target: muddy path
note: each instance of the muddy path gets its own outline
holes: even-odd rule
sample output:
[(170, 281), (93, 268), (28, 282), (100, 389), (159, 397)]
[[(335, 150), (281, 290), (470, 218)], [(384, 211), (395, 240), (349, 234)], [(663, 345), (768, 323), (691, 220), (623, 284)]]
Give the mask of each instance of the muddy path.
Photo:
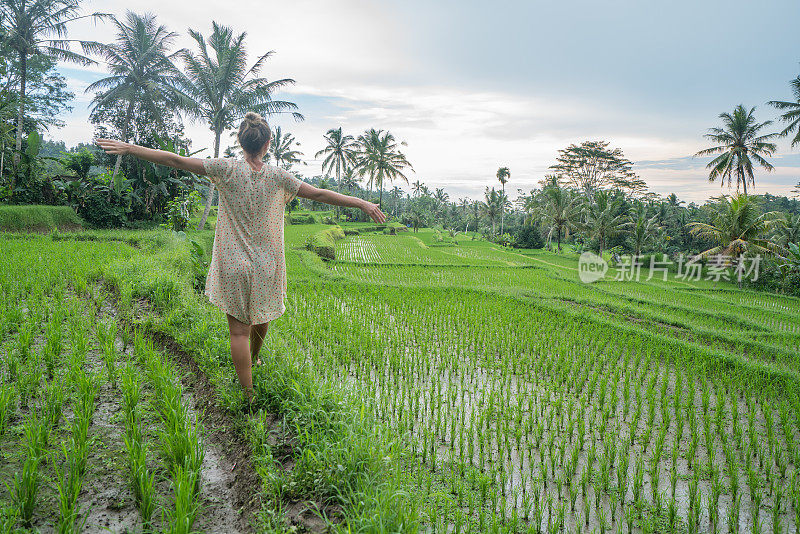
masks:
[[(176, 367), (184, 393), (184, 398), (192, 418), (200, 418), (204, 429), (204, 456), (202, 476), (201, 499), (202, 506), (193, 530), (210, 533), (253, 533), (256, 513), (261, 507), (260, 495), (261, 481), (250, 460), (251, 448), (242, 430), (230, 413), (219, 405), (215, 388), (193, 358), (172, 338), (163, 334), (153, 333), (140, 329), (153, 343), (155, 348)], [(103, 303), (97, 313), (100, 318), (116, 321), (120, 330), (126, 326), (116, 307), (116, 294), (107, 287), (98, 287), (94, 290), (104, 293)]]

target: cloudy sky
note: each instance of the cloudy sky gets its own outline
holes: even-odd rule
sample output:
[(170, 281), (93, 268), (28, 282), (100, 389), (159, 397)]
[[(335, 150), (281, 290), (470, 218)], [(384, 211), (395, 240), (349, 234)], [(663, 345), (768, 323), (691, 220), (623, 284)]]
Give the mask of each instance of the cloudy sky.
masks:
[[(676, 0), (658, 3), (634, 0), (495, 1), (407, 0), (403, 2), (355, 0), (270, 2), (251, 0), (228, 2), (201, 0), (137, 0), (136, 11), (155, 13), (162, 24), (181, 35), (178, 46), (192, 46), (186, 34), (188, 27), (209, 34), (212, 20), (246, 32), (251, 56), (274, 50), (262, 74), (268, 78), (294, 78), (297, 84), (277, 97), (297, 102), (306, 120), (299, 123), (284, 115), (269, 119), (297, 136), (307, 165), (298, 170), (309, 176), (322, 172), (313, 154), (323, 146), (322, 136), (327, 129), (340, 126), (355, 135), (370, 127), (388, 129), (408, 145), (404, 149), (415, 170), (409, 177), (433, 187), (444, 187), (452, 198), (481, 196), (485, 187), (498, 185), (494, 176), (499, 165), (511, 168), (510, 192), (532, 189), (553, 164), (558, 149), (589, 139), (604, 139), (621, 148), (653, 191), (663, 194), (674, 192), (687, 201), (701, 201), (728, 190), (707, 182), (706, 160), (690, 156), (706, 145), (702, 134), (719, 123), (718, 114), (740, 104), (755, 108), (758, 120), (777, 119), (777, 112), (765, 102), (790, 99), (789, 81), (800, 73), (800, 2), (793, 0), (746, 1), (742, 0)], [(92, 137), (85, 86), (104, 75), (104, 64), (86, 68), (64, 65), (61, 69), (76, 97), (65, 127), (50, 134), (70, 146)], [(757, 172), (757, 193), (788, 194), (800, 178), (800, 149), (782, 140), (773, 161), (774, 173)], [(74, 24), (69, 37), (110, 41), (115, 37), (110, 25)], [(124, 14), (130, 3), (117, 0), (84, 0), (85, 10)], [(212, 134), (204, 125), (188, 123), (186, 128), (195, 149), (212, 146)]]

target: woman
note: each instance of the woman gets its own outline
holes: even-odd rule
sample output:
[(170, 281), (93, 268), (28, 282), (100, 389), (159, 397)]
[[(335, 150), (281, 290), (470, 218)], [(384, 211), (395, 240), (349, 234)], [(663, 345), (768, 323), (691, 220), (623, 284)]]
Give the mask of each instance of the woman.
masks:
[(98, 139), (96, 143), (109, 154), (130, 154), (147, 161), (207, 176), (219, 190), (219, 208), (211, 261), (205, 290), (210, 301), (227, 314), (232, 360), (248, 401), (252, 402), (253, 392), (251, 366), (257, 358), (270, 322), (284, 313), (286, 285), (283, 236), (284, 206), (297, 196), (333, 205), (359, 208), (379, 224), (387, 219), (377, 206), (362, 199), (311, 186), (284, 170), (264, 163), (263, 159), (269, 148), (272, 133), (268, 125), (258, 113), (248, 112), (239, 128), (238, 139), (244, 153), (244, 159), (225, 158), (203, 159), (180, 156), (170, 152), (152, 149), (109, 139)]

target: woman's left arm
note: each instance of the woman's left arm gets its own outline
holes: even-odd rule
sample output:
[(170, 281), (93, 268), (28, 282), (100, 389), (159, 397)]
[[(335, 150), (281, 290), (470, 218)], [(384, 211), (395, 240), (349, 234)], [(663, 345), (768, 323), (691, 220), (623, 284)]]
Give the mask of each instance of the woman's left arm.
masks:
[(96, 142), (106, 153), (118, 155), (130, 154), (140, 159), (201, 175), (207, 174), (206, 173), (202, 159), (197, 158), (180, 156), (171, 152), (148, 148), (137, 145), (115, 140), (98, 138)]
[(382, 223), (386, 221), (386, 216), (377, 205), (362, 199), (355, 197), (341, 194), (331, 190), (318, 188), (303, 182), (297, 191), (297, 196), (304, 198), (331, 205), (356, 208), (360, 209), (377, 223)]

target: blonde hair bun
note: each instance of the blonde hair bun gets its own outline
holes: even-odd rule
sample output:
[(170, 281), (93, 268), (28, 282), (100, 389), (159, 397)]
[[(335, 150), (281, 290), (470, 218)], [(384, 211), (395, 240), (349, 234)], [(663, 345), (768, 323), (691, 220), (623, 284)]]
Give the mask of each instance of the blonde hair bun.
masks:
[(244, 119), (248, 124), (252, 126), (256, 126), (262, 124), (264, 121), (261, 115), (255, 112), (250, 111), (245, 114)]
[(244, 119), (240, 125), (238, 135), (238, 140), (244, 151), (250, 154), (256, 154), (260, 152), (266, 144), (269, 144), (271, 137), (271, 131), (267, 122), (259, 113), (250, 111), (245, 114)]

